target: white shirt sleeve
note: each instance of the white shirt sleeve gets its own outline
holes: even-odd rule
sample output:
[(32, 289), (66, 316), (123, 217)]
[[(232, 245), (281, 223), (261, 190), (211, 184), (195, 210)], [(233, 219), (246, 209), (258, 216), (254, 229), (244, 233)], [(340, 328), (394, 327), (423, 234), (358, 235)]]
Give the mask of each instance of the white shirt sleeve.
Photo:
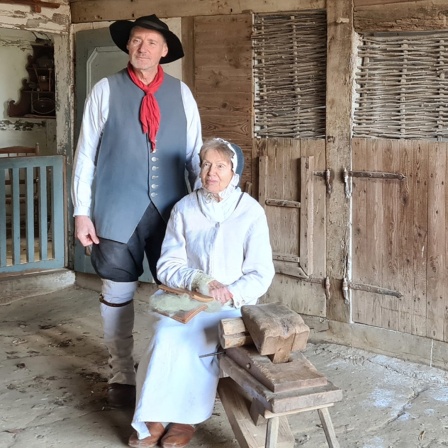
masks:
[(187, 141), (186, 156), (186, 166), (188, 173), (188, 179), (192, 190), (193, 190), (200, 173), (199, 160), (199, 152), (202, 145), (202, 133), (200, 117), (196, 101), (195, 100), (190, 89), (185, 83), (181, 82), (181, 94), (187, 121), (187, 133), (186, 137)]
[(95, 172), (95, 162), (97, 152), (103, 129), (109, 113), (109, 101), (110, 93), (109, 84), (107, 78), (103, 78), (99, 82), (95, 84), (87, 98), (85, 103), (83, 117), (75, 155), (72, 182), (72, 199), (74, 207), (74, 216), (81, 215), (89, 216), (90, 212), (92, 197), (92, 184)]

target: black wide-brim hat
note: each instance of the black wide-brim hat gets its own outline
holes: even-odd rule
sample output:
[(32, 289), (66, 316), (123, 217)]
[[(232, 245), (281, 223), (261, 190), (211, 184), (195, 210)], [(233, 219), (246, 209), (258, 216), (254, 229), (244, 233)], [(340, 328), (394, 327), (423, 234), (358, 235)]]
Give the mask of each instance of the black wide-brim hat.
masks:
[(164, 36), (168, 47), (168, 52), (166, 56), (161, 58), (160, 64), (166, 64), (178, 60), (184, 56), (183, 47), (178, 37), (171, 31), (169, 29), (168, 25), (162, 21), (154, 14), (141, 17), (133, 21), (123, 20), (119, 20), (113, 23), (109, 27), (111, 36), (115, 44), (124, 52), (128, 53), (127, 46), (130, 34), (132, 28), (136, 26), (157, 31)]

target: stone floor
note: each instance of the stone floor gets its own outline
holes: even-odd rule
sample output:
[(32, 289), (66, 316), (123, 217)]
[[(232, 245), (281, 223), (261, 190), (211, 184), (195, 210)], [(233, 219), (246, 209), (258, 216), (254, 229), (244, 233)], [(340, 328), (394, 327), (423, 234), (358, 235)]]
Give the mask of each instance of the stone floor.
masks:
[[(97, 292), (72, 286), (43, 296), (30, 297), (0, 306), (0, 447), (29, 448), (77, 448), (124, 447), (131, 432), (130, 422), (133, 412), (108, 409), (104, 400), (104, 391), (107, 375), (106, 354), (101, 339), (101, 327)], [(340, 448), (381, 448), (448, 447), (448, 373), (437, 369), (331, 344), (313, 344), (311, 338), (305, 356), (334, 384), (343, 390), (343, 400), (330, 409)], [(191, 448), (208, 447), (233, 448), (238, 446), (221, 404), (217, 398), (213, 417), (200, 425), (191, 444)], [(295, 437), (295, 447), (320, 448), (327, 445), (317, 412), (312, 411), (289, 417), (289, 422)], [(146, 340), (146, 296), (141, 294), (137, 299), (136, 353), (141, 352)]]

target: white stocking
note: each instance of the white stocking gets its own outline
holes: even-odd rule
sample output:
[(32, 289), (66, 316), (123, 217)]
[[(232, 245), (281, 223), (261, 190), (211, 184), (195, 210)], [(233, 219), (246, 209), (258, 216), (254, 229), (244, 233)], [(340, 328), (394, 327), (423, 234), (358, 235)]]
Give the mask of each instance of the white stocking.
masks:
[(101, 303), (101, 313), (103, 321), (104, 341), (109, 353), (109, 364), (112, 370), (109, 383), (117, 383), (135, 385), (135, 373), (133, 355), (133, 340), (134, 310), (133, 297), (137, 288), (138, 282), (117, 282), (103, 279)]

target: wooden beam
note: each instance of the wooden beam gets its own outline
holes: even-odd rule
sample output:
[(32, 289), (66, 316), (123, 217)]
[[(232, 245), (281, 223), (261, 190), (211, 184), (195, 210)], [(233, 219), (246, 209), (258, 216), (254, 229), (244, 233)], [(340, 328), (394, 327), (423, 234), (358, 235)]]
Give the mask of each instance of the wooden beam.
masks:
[(133, 20), (139, 17), (154, 13), (160, 18), (185, 17), (238, 14), (251, 12), (260, 13), (275, 13), (281, 11), (292, 11), (314, 9), (325, 9), (327, 0), (266, 0), (262, 2), (258, 0), (246, 0), (242, 2), (238, 0), (229, 0), (225, 2), (218, 0), (212, 0), (205, 2), (201, 0), (177, 0), (173, 1), (165, 0), (152, 0), (149, 7), (147, 0), (76, 0), (70, 2), (72, 23), (80, 23), (126, 19)]
[(354, 0), (354, 25), (355, 31), (359, 33), (389, 31), (397, 32), (439, 30), (444, 30), (448, 29), (448, 5), (446, 0), (419, 0), (413, 1), (395, 0), (392, 2), (389, 0)]
[(40, 13), (42, 7), (51, 8), (55, 8), (55, 9), (59, 8), (60, 4), (58, 3), (53, 3), (37, 0), (0, 0), (0, 3), (6, 4), (10, 4), (21, 5), (31, 6), (33, 12), (35, 12)]
[[(353, 0), (333, 0), (327, 4), (327, 20), (328, 24), (327, 39), (327, 88), (326, 111), (326, 167), (336, 173), (341, 173), (344, 167), (351, 168), (351, 135), (352, 93), (354, 66), (353, 50), (355, 38), (353, 28)], [(331, 199), (327, 201), (326, 253), (327, 267), (327, 276), (330, 280), (330, 291), (332, 300), (327, 302), (327, 318), (338, 321), (348, 322), (350, 318), (348, 305), (344, 300), (342, 293), (342, 279), (346, 274), (346, 264), (349, 251), (349, 235), (348, 228), (350, 221), (349, 203), (346, 198), (344, 184), (340, 176), (336, 175), (333, 184)]]

